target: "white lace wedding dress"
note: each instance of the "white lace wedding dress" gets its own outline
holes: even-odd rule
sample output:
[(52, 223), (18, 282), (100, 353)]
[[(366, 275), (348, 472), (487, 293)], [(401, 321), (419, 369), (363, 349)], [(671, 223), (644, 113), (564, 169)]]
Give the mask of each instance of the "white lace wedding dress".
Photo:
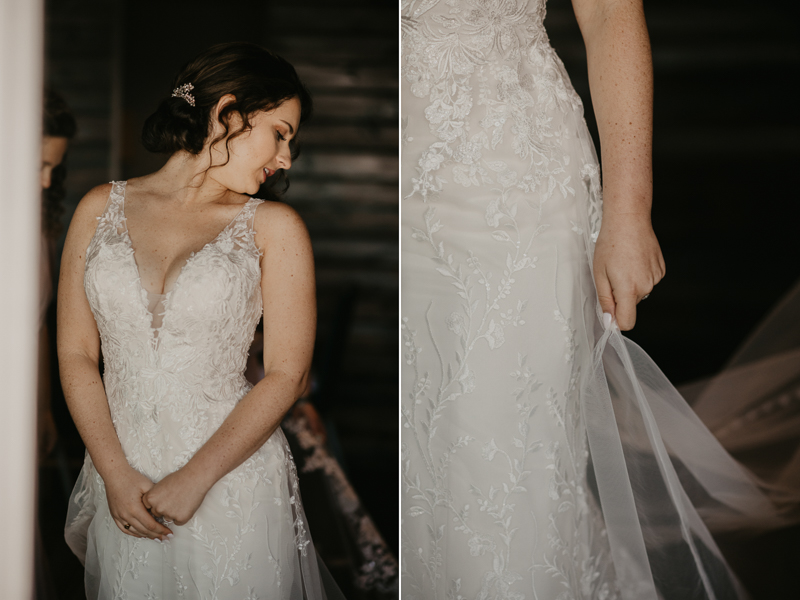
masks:
[[(259, 256), (251, 223), (260, 200), (249, 200), (238, 215), (216, 238), (188, 259), (172, 289), (166, 295), (150, 294), (142, 287), (124, 215), (125, 182), (116, 182), (86, 254), (85, 291), (98, 326), (104, 360), (104, 384), (115, 429), (130, 465), (155, 482), (183, 466), (217, 429), (236, 404), (252, 387), (243, 376), (251, 340), (262, 312)], [(193, 518), (185, 526), (173, 526), (174, 538), (164, 543), (123, 535), (110, 516), (103, 483), (88, 455), (70, 501), (66, 530), (67, 543), (85, 564), (87, 597), (92, 600), (118, 598), (227, 600), (324, 598), (317, 562), (301, 505), (295, 468), (283, 433), (279, 428), (257, 452), (213, 486)]]
[(408, 599), (479, 599), (548, 600), (625, 598), (630, 600), (739, 598), (745, 596), (707, 529), (772, 525), (780, 519), (753, 477), (728, 456), (644, 352), (602, 321), (590, 267), (602, 216), (600, 172), (579, 99), (544, 31), (545, 0), (402, 0), (402, 342), (402, 595)]

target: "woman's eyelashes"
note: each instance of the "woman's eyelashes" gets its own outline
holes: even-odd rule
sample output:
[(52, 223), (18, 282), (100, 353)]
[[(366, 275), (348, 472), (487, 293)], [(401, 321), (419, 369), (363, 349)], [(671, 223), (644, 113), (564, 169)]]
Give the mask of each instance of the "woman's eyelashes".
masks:
[(278, 140), (281, 141), (286, 141), (286, 137), (278, 130), (276, 128), (276, 135)]

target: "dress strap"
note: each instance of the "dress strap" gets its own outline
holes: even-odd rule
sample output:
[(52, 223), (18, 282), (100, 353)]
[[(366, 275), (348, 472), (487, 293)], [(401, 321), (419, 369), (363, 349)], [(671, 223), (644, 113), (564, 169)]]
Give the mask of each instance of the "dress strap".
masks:
[(118, 233), (122, 233), (126, 229), (124, 211), (124, 200), (127, 181), (111, 181), (112, 187), (106, 204), (102, 214), (98, 219), (101, 225), (114, 230)]
[(265, 201), (257, 198), (250, 198), (234, 220), (232, 224), (235, 237), (239, 238), (241, 243), (246, 246), (254, 244), (255, 231), (254, 226), (255, 214), (257, 207)]
[(245, 223), (251, 232), (253, 229), (255, 213), (257, 208), (264, 200), (256, 198), (250, 198), (241, 211), (237, 218), (241, 223)]
[(113, 206), (122, 206), (124, 202), (125, 193), (127, 181), (111, 181), (112, 186), (107, 205), (107, 209)]
[(220, 234), (217, 239), (226, 238), (235, 240), (239, 247), (245, 249), (258, 251), (255, 241), (254, 219), (256, 208), (264, 201), (256, 198), (250, 198), (230, 223)]

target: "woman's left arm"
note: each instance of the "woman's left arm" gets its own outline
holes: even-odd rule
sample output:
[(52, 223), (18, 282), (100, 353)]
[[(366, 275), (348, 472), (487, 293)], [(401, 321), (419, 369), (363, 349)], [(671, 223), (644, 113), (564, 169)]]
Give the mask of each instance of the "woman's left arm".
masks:
[(296, 212), (285, 204), (265, 203), (257, 208), (255, 220), (256, 244), (264, 251), (261, 261), (261, 287), (264, 310), (264, 360), (265, 376), (235, 407), (220, 427), (185, 466), (157, 483), (144, 497), (145, 504), (155, 516), (166, 516), (179, 525), (186, 523), (198, 508), (206, 494), (217, 481), (242, 463), (264, 444), (278, 427), (285, 414), (305, 389), (311, 365), (316, 325), (316, 308), (313, 254), (307, 230)]
[(652, 182), (652, 128), (653, 74), (650, 44), (641, 0), (573, 0), (574, 10), (586, 45), (590, 88), (598, 125), (603, 167), (603, 220), (594, 255), (594, 276), (601, 308), (615, 317), (621, 330), (632, 329), (636, 319), (636, 305), (665, 274), (664, 260), (651, 224)]

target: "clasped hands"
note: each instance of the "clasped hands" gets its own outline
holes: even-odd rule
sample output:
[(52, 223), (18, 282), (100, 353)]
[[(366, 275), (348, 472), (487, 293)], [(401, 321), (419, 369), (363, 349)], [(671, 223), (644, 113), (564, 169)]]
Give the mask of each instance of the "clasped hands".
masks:
[(110, 512), (121, 531), (132, 536), (163, 541), (172, 538), (173, 532), (166, 524), (183, 525), (189, 521), (201, 504), (208, 490), (181, 469), (155, 483), (131, 467), (127, 467), (105, 480), (106, 492)]

